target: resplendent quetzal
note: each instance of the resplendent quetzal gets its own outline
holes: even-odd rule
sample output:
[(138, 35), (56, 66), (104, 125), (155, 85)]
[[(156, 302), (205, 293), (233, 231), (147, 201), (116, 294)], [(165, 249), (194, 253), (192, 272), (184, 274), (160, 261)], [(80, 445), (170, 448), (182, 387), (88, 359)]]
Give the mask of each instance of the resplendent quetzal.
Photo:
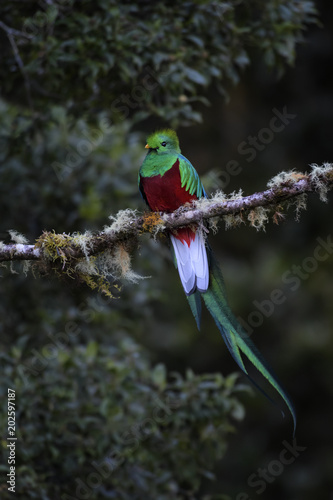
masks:
[[(184, 290), (199, 329), (201, 320), (201, 298), (203, 299), (217, 326), (233, 358), (241, 369), (258, 388), (256, 383), (250, 378), (244, 365), (241, 354), (245, 355), (276, 390), (284, 400), (290, 411), (293, 419), (295, 433), (296, 419), (293, 403), (262, 356), (236, 319), (227, 304), (225, 288), (221, 272), (209, 246), (204, 237), (201, 230), (191, 227), (185, 227), (169, 232), (174, 252), (175, 261)], [(140, 169), (138, 179), (140, 192), (151, 210), (161, 212), (172, 212), (181, 206), (185, 204), (206, 196), (204, 188), (196, 171), (190, 162), (181, 154), (177, 133), (169, 128), (152, 133), (148, 138), (146, 146), (148, 152)], [(259, 388), (269, 400), (270, 399), (264, 391)]]

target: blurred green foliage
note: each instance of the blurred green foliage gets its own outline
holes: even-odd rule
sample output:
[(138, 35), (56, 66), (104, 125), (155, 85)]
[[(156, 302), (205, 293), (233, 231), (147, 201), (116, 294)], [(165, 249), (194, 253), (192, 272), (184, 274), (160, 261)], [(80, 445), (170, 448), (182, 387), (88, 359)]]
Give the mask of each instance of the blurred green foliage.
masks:
[[(7, 387), (16, 389), (17, 423), (16, 462), (17, 492), (21, 498), (74, 499), (122, 498), (130, 500), (145, 498), (159, 499), (181, 498), (184, 492), (197, 493), (204, 479), (213, 480), (214, 476), (211, 471), (215, 461), (225, 455), (226, 437), (234, 430), (230, 420), (243, 418), (243, 408), (235, 396), (242, 386), (236, 383), (236, 376), (224, 379), (220, 374), (196, 376), (189, 370), (184, 378), (178, 374), (168, 377), (164, 365), (159, 364), (152, 368), (145, 352), (127, 336), (114, 336), (115, 345), (101, 346), (96, 341), (68, 349), (71, 336), (78, 333), (72, 324), (71, 335), (54, 338), (36, 352), (33, 359), (22, 360), (22, 349), (14, 347), (7, 354), (1, 353), (1, 362), (4, 367), (1, 378), (1, 400), (7, 400)], [(6, 483), (8, 441), (2, 440), (1, 481), (1, 498), (10, 498)], [(7, 429), (7, 415), (2, 411), (0, 423), (2, 429)]]
[[(0, 185), (1, 240), (9, 241), (7, 229), (17, 229), (33, 241), (45, 228), (59, 233), (99, 229), (108, 222), (107, 216), (123, 208), (137, 208), (140, 202), (137, 190), (137, 171), (144, 153), (143, 130), (165, 123), (176, 127), (200, 122), (205, 104), (217, 102), (215, 91), (225, 96), (252, 61), (260, 61), (278, 75), (295, 60), (295, 48), (308, 24), (315, 22), (314, 2), (249, 0), (226, 2), (190, 1), (175, 5), (167, 2), (130, 2), (57, 0), (39, 3), (21, 0), (0, 3), (0, 43), (1, 49), (0, 82)], [(212, 498), (213, 481), (233, 430), (232, 420), (244, 417), (237, 392), (245, 388), (236, 382), (236, 376), (207, 375), (207, 365), (219, 369), (223, 345), (218, 333), (210, 352), (199, 335), (196, 351), (191, 346), (196, 327), (179, 286), (177, 275), (169, 272), (172, 266), (167, 248), (145, 238), (135, 259), (135, 269), (144, 276), (153, 276), (137, 285), (124, 286), (118, 299), (111, 300), (77, 286), (23, 274), (21, 263), (2, 270), (0, 307), (1, 427), (1, 478), (7, 474), (6, 421), (7, 387), (17, 390), (17, 491), (22, 497), (52, 500), (66, 494), (75, 498), (112, 498), (135, 499)], [(157, 402), (175, 396), (179, 404), (163, 422), (143, 429), (143, 422), (154, 414)], [(99, 473), (91, 463), (102, 463), (112, 450), (121, 462), (97, 487), (90, 486)], [(197, 376), (184, 370), (192, 361), (206, 373)], [(130, 442), (123, 438), (135, 428), (140, 435)], [(10, 498), (3, 480), (1, 498)], [(227, 488), (218, 482), (217, 493), (228, 493)], [(158, 361), (165, 355), (167, 368)], [(235, 277), (233, 261), (228, 272)], [(250, 237), (241, 246), (248, 250)], [(76, 492), (79, 483), (83, 489)]]
[[(175, 8), (173, 2), (120, 2), (109, 0), (86, 1), (62, 0), (44, 4), (45, 9), (33, 2), (16, 2), (1, 7), (2, 20), (8, 25), (22, 31), (23, 36), (16, 38), (24, 70), (19, 67), (11, 46), (8, 42), (4, 44), (4, 62), (0, 71), (2, 93), (6, 98), (15, 102), (26, 103), (28, 98), (22, 90), (22, 72), (29, 89), (31, 104), (42, 116), (49, 113), (51, 104), (63, 103), (77, 118), (87, 113), (92, 122), (101, 111), (106, 111), (113, 122), (129, 118), (138, 122), (155, 114), (172, 125), (189, 123), (200, 120), (200, 114), (194, 110), (194, 103), (200, 100), (207, 103), (206, 89), (213, 82), (225, 94), (228, 82), (237, 83), (242, 69), (250, 63), (249, 51), (259, 49), (267, 65), (278, 71), (294, 61), (296, 44), (300, 41), (306, 24), (315, 22), (314, 3), (285, 0), (234, 0), (230, 2), (191, 1), (181, 3)], [(2, 40), (7, 36), (3, 31)], [(45, 109), (45, 99), (49, 103)]]

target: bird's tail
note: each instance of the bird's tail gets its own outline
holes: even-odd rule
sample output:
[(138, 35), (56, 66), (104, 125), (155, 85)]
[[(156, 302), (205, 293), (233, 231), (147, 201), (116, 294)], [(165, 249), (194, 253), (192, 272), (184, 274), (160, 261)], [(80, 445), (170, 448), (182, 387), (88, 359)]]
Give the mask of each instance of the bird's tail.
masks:
[[(270, 367), (234, 316), (231, 311), (227, 303), (225, 288), (222, 275), (218, 265), (209, 248), (210, 266), (209, 286), (207, 291), (201, 295), (219, 330), (232, 356), (238, 365), (251, 381), (268, 399), (272, 401), (270, 397), (252, 379), (248, 374), (242, 358), (243, 353), (248, 359), (276, 390), (283, 399), (289, 409), (293, 419), (294, 427), (294, 434), (296, 427), (296, 416), (293, 404), (290, 398), (278, 380)], [(189, 301), (193, 313), (198, 323), (198, 318), (200, 315), (198, 299), (199, 292), (195, 292)]]
[(187, 296), (192, 295), (195, 290), (202, 291), (206, 291), (209, 283), (209, 271), (205, 241), (201, 231), (196, 231), (186, 228), (180, 228), (176, 234), (170, 234), (171, 241), (173, 246), (175, 264), (178, 270), (182, 285)]

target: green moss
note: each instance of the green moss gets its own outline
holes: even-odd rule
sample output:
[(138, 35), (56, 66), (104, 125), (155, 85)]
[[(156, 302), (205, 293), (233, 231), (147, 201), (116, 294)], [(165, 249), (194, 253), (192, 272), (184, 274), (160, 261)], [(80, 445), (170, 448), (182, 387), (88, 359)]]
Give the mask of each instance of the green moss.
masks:
[[(108, 297), (115, 298), (111, 291), (111, 284), (106, 277), (111, 274), (106, 272), (105, 262), (102, 268), (98, 264), (101, 257), (93, 256), (88, 256), (89, 243), (91, 242), (92, 234), (90, 233), (70, 235), (44, 231), (42, 235), (36, 240), (35, 246), (43, 251), (44, 259), (41, 264), (36, 266), (45, 274), (51, 273), (60, 278), (70, 278), (77, 281), (78, 284), (83, 283), (93, 290), (97, 290)], [(78, 258), (73, 255), (75, 247), (80, 247), (86, 257)], [(120, 287), (116, 286), (117, 290)], [(114, 261), (112, 265), (114, 268)]]
[(43, 252), (45, 259), (52, 262), (59, 261), (59, 260), (64, 264), (66, 263), (67, 259), (64, 249), (70, 249), (73, 239), (71, 236), (64, 234), (56, 234), (54, 231), (50, 232), (44, 231), (41, 236), (37, 239), (35, 244), (36, 248), (40, 248)]

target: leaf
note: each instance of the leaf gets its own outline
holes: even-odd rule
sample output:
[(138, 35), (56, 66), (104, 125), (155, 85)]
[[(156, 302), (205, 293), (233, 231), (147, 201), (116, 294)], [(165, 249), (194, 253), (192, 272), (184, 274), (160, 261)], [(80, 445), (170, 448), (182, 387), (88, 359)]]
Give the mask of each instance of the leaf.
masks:
[(188, 34), (187, 39), (191, 41), (195, 44), (200, 48), (202, 48), (204, 47), (204, 43), (203, 39), (197, 36), (193, 35), (189, 35)]
[(184, 72), (185, 74), (190, 80), (199, 85), (205, 86), (208, 85), (208, 81), (206, 77), (201, 73), (198, 71), (188, 67), (184, 67)]
[(165, 365), (161, 364), (157, 364), (153, 370), (152, 375), (152, 379), (153, 381), (159, 388), (164, 389), (166, 385), (166, 369)]
[(98, 344), (96, 341), (92, 341), (87, 345), (86, 352), (87, 357), (91, 358), (95, 358), (98, 352), (99, 345)]
[(244, 67), (250, 63), (249, 57), (245, 51), (243, 51), (235, 58), (235, 62), (238, 66), (243, 67)]

